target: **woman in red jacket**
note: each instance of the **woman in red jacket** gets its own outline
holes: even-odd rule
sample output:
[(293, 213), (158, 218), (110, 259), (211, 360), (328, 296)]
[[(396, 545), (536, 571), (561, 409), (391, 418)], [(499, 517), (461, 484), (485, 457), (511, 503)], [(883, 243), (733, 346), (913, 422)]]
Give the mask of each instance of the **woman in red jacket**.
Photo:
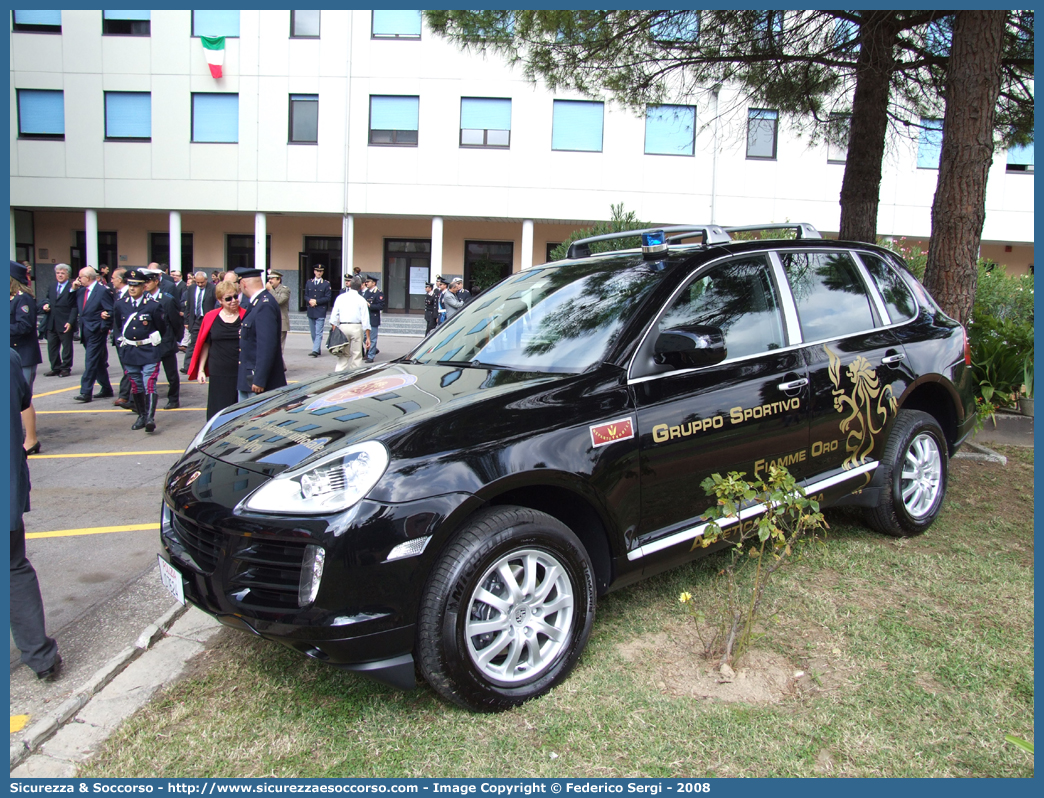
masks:
[(241, 321), (246, 312), (238, 303), (238, 288), (236, 284), (223, 281), (216, 286), (215, 294), (220, 306), (204, 315), (188, 372), (188, 379), (196, 379), (202, 384), (210, 384), (208, 395), (207, 418), (238, 401), (237, 383), (239, 356), (239, 336)]

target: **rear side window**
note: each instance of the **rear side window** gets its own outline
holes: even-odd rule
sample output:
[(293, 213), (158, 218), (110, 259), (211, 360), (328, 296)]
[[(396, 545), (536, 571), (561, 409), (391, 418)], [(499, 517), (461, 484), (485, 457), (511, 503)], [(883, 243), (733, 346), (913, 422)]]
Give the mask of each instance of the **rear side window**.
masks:
[(804, 342), (834, 339), (873, 329), (875, 324), (867, 290), (850, 255), (842, 252), (780, 252), (779, 255), (794, 296)]
[(780, 305), (765, 257), (753, 257), (723, 264), (698, 277), (683, 290), (658, 323), (660, 331), (693, 325), (706, 325), (720, 328), (723, 333), (729, 359), (759, 354), (784, 346), (783, 325)]
[(894, 324), (912, 319), (917, 315), (917, 305), (908, 287), (899, 274), (880, 257), (867, 253), (860, 253), (860, 257), (885, 302), (890, 321)]

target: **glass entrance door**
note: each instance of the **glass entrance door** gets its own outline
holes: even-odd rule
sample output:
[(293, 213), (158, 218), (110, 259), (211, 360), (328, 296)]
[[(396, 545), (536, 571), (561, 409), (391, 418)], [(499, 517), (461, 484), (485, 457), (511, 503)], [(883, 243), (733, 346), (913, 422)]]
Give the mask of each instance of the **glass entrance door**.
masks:
[(431, 244), (430, 240), (404, 240), (386, 239), (385, 244), (384, 274), (383, 287), (388, 310), (409, 313), (423, 313), (425, 296), (424, 285), (430, 278), (430, 262)]

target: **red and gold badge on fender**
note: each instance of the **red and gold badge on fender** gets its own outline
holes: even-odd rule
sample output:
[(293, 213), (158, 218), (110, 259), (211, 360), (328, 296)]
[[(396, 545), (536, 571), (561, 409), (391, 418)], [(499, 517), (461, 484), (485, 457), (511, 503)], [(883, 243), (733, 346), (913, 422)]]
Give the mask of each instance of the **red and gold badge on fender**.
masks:
[(634, 438), (634, 430), (631, 418), (624, 418), (590, 427), (593, 447), (597, 448), (618, 441)]

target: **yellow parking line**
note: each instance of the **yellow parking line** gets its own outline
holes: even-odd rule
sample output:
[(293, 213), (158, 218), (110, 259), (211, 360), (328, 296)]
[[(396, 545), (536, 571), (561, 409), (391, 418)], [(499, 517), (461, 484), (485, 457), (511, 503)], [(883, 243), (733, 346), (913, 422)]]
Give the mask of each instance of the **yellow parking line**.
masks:
[(160, 529), (160, 523), (146, 523), (121, 526), (117, 526), (71, 529), (44, 532), (26, 533), (26, 539), (35, 539), (98, 534), (117, 532), (136, 531), (155, 531)]
[(20, 731), (25, 728), (30, 716), (28, 715), (12, 715), (10, 718), (10, 733), (13, 734)]
[(81, 390), (78, 384), (65, 389), (60, 389), (52, 391), (40, 393), (34, 393), (34, 399), (42, 397), (54, 395), (76, 390), (77, 391)]
[[(122, 414), (129, 418), (131, 417), (129, 412), (123, 408), (107, 409), (97, 409), (82, 407), (78, 409), (68, 410), (50, 410), (52, 411), (40, 410), (35, 411), (37, 415), (50, 414), (100, 413), (115, 413)], [(184, 407), (172, 409), (157, 408), (157, 412), (205, 411), (207, 408), (199, 407)]]
[(46, 454), (30, 455), (28, 459), (53, 459), (107, 457), (128, 456), (157, 455), (182, 454), (184, 450), (179, 449), (177, 450), (135, 451), (123, 452), (95, 453)]

